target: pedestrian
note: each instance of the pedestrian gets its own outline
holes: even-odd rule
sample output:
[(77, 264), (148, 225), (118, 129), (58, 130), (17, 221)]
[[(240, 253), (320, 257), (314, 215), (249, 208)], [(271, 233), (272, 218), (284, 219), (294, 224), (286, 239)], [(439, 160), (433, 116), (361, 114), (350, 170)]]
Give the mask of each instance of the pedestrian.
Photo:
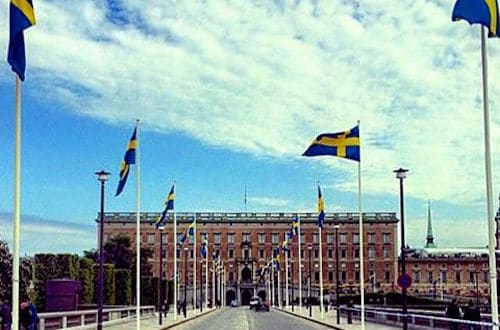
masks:
[(348, 324), (352, 324), (352, 310), (354, 306), (353, 301), (354, 300), (350, 299), (346, 306), (347, 308), (347, 322)]
[(4, 303), (0, 302), (0, 313), (1, 321), (0, 326), (1, 324), (1, 330), (11, 330), (12, 323), (12, 319), (11, 310), (7, 301), (2, 302)]
[[(464, 311), (464, 320), (480, 322), (481, 321), (480, 312), (478, 308), (474, 306), (473, 302), (469, 301), (467, 306)], [(480, 325), (470, 324), (466, 324), (466, 328), (469, 330), (476, 330), (480, 329)]]
[(39, 329), (39, 325), (40, 319), (39, 319), (37, 310), (32, 301), (29, 301), (28, 304), (29, 310), (31, 315), (32, 321), (30, 330), (37, 330)]
[(186, 301), (184, 301), (182, 307), (183, 313), (185, 318), (187, 318), (187, 308), (186, 304), (187, 305)]
[(30, 330), (30, 329), (32, 322), (32, 315), (31, 315), (29, 306), (28, 302), (22, 302), (20, 305), (20, 312), (19, 316), (20, 328), (22, 330)]
[(165, 300), (164, 303), (163, 307), (164, 306), (163, 312), (164, 310), (164, 317), (167, 317), (169, 310), (169, 305), (167, 300)]
[(177, 312), (179, 316), (181, 313), (181, 307), (182, 309), (181, 303), (179, 300), (177, 303)]
[[(445, 314), (447, 318), (452, 319), (460, 319), (460, 315), (461, 313), (459, 308), (457, 304), (457, 300), (455, 298), (451, 300), (451, 301), (446, 308), (446, 310)], [(459, 323), (455, 321), (449, 321), (449, 329), (452, 330), (458, 330), (459, 328)]]

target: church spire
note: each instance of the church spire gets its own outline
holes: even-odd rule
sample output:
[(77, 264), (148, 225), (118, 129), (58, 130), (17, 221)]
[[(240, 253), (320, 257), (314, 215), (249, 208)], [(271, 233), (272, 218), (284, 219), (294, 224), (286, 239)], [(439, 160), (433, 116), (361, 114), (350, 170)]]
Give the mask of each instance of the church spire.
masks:
[(428, 215), (427, 234), (425, 248), (436, 248), (436, 246), (434, 242), (434, 240), (432, 228), (431, 216), (430, 201), (428, 201)]

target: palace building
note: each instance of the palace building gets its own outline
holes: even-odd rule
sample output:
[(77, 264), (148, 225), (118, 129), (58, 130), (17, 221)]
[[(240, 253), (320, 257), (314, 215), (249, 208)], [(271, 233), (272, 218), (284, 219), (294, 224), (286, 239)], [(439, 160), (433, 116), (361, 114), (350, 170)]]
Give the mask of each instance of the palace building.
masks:
[[(210, 257), (214, 251), (219, 254), (226, 270), (226, 302), (237, 299), (243, 304), (247, 304), (252, 296), (258, 295), (266, 299), (265, 285), (256, 274), (257, 269), (272, 259), (272, 251), (285, 240), (285, 233), (290, 233), (292, 218), (299, 216), (301, 224), (301, 268), (298, 264), (298, 237), (294, 238), (290, 246), (289, 269), (289, 290), (293, 291), (294, 298), (298, 299), (299, 268), (302, 270), (302, 296), (306, 297), (308, 293), (308, 284), (310, 279), (312, 296), (319, 296), (319, 240), (316, 213), (176, 213), (178, 238), (173, 238), (173, 214), (169, 214), (164, 231), (156, 230), (154, 223), (159, 213), (141, 213), (141, 245), (151, 248), (154, 253), (150, 261), (153, 266), (153, 276), (159, 277), (160, 234), (163, 235), (162, 262), (163, 278), (173, 279), (174, 252), (177, 255), (180, 283), (184, 285), (185, 274), (188, 278), (187, 286), (192, 293), (193, 274), (196, 270), (197, 294), (199, 298), (200, 285), (205, 282), (205, 267), (201, 267), (202, 260), (200, 250), (203, 234), (208, 233), (208, 252)], [(335, 293), (338, 270), (340, 293), (359, 293), (360, 274), (359, 270), (360, 256), (359, 213), (327, 213), (322, 232), (322, 250), (323, 288), (327, 298)], [(397, 241), (397, 220), (396, 213), (363, 213), (363, 239), (365, 292), (384, 292), (396, 290), (398, 254)], [(136, 213), (113, 213), (109, 212), (104, 214), (104, 230), (105, 240), (111, 236), (128, 235), (134, 247), (136, 236)], [(196, 239), (197, 249), (193, 251), (193, 239), (187, 241), (175, 251), (175, 244), (186, 231), (193, 218), (196, 218)], [(280, 259), (281, 280), (285, 278), (285, 256)], [(282, 291), (286, 286), (282, 280)], [(193, 266), (196, 254), (196, 268)], [(209, 256), (209, 265), (213, 265)]]

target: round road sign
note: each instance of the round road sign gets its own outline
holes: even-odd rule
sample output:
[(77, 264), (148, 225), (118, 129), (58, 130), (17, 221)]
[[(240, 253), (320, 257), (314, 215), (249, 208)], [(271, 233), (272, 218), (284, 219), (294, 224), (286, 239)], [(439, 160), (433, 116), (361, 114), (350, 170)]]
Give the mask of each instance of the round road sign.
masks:
[(403, 274), (398, 277), (397, 282), (398, 286), (402, 288), (402, 289), (406, 289), (410, 287), (412, 282), (411, 277), (407, 274)]

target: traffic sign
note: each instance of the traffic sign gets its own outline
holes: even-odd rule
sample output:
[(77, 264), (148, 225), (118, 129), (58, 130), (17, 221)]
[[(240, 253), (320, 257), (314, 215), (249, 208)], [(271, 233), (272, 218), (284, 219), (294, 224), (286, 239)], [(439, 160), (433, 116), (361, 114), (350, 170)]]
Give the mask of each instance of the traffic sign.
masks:
[(412, 283), (411, 277), (407, 274), (403, 274), (398, 277), (397, 282), (398, 286), (402, 288), (402, 289), (406, 289), (410, 287)]

